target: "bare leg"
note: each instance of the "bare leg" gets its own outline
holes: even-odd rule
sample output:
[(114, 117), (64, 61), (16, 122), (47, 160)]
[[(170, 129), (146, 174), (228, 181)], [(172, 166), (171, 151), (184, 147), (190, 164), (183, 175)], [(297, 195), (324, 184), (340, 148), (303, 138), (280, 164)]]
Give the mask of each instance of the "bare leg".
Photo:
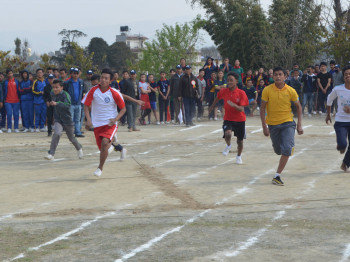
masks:
[(280, 174), (281, 174), (285, 167), (288, 161), (289, 157), (290, 156), (282, 155), (281, 156), (277, 170), (277, 173)]
[(340, 168), (345, 172), (347, 171), (347, 168), (345, 163), (343, 161), (342, 164)]
[(214, 118), (217, 118), (217, 115), (218, 107), (215, 107), (214, 110)]
[(102, 170), (103, 170), (103, 166), (108, 156), (108, 150), (112, 143), (108, 138), (103, 138), (102, 140), (100, 154), (100, 160), (99, 169)]
[(232, 145), (231, 144), (232, 131), (231, 130), (227, 130), (226, 132), (225, 130), (225, 141), (227, 145), (228, 146)]
[(237, 138), (237, 149), (238, 153), (237, 151), (237, 156), (241, 156), (241, 154), (243, 150), (243, 140), (238, 140)]

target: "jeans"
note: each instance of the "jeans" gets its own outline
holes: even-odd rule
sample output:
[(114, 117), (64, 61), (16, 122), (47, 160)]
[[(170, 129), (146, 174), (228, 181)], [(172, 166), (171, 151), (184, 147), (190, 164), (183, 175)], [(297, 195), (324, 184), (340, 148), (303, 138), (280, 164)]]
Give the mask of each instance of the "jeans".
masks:
[(34, 105), (35, 115), (35, 128), (39, 128), (40, 126), (40, 129), (44, 128), (44, 127), (46, 120), (46, 113), (47, 107), (45, 103), (41, 103), (43, 104), (36, 104)]
[(126, 103), (126, 113), (127, 115), (128, 129), (134, 128), (132, 129), (136, 128), (135, 126), (136, 112), (137, 108), (137, 104), (133, 103)]
[(313, 97), (313, 93), (311, 92), (306, 92), (308, 93), (304, 93), (303, 98), (302, 110), (303, 114), (307, 103), (308, 107), (308, 114), (311, 114), (312, 113), (313, 103), (314, 98)]
[(7, 127), (8, 129), (12, 129), (12, 116), (13, 114), (14, 122), (14, 128), (17, 129), (18, 129), (19, 121), (19, 116), (20, 104), (19, 102), (17, 103), (5, 103), (5, 106), (7, 114)]
[(21, 100), (22, 118), (23, 127), (27, 129), (32, 128), (34, 128), (34, 105), (32, 100), (23, 100), (22, 102)]
[[(339, 150), (343, 150), (347, 148), (348, 144), (347, 140), (348, 141), (350, 141), (350, 122), (335, 122), (334, 127), (336, 133), (337, 143), (337, 149)], [(348, 148), (345, 155), (343, 160), (344, 164), (348, 167), (350, 167), (350, 147), (348, 147)]]
[(193, 98), (183, 97), (183, 99), (185, 110), (185, 117), (186, 125), (192, 124), (192, 119), (194, 115), (193, 109), (195, 108), (195, 99)]
[(169, 101), (168, 99), (166, 100), (164, 100), (160, 95), (159, 98), (159, 110), (160, 120), (162, 123), (163, 119), (163, 112), (165, 116), (165, 121), (168, 121), (167, 116), (167, 109)]
[(81, 112), (81, 105), (72, 105), (70, 106), (70, 110), (72, 117), (72, 118), (74, 125), (74, 133), (77, 135), (81, 135), (81, 128), (80, 124)]

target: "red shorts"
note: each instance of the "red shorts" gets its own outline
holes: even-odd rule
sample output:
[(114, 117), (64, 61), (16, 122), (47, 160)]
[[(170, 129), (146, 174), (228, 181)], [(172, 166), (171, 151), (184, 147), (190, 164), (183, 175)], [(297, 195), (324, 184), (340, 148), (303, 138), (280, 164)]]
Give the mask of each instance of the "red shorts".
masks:
[(103, 125), (105, 126), (96, 127), (94, 128), (94, 132), (97, 145), (100, 150), (101, 148), (102, 139), (105, 138), (109, 139), (109, 141), (113, 141), (112, 140), (117, 131), (118, 127), (117, 125), (110, 126), (108, 125)]
[(141, 94), (141, 101), (145, 102), (145, 103), (141, 108), (141, 110), (151, 109), (150, 103), (149, 96), (148, 94)]

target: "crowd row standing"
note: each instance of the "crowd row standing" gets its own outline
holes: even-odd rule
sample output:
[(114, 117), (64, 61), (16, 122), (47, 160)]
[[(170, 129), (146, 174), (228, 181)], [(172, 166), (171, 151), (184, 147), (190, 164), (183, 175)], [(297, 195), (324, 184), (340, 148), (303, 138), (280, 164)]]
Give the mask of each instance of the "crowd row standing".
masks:
[[(226, 87), (227, 74), (232, 71), (239, 74), (238, 87), (246, 92), (250, 106), (245, 108), (245, 113), (253, 116), (254, 110), (260, 107), (262, 91), (267, 86), (274, 82), (272, 68), (265, 72), (264, 67), (255, 72), (250, 69), (245, 73), (238, 59), (231, 65), (226, 57), (220, 67), (214, 63), (214, 59), (209, 57), (197, 76), (192, 75), (192, 67), (186, 64), (186, 60), (182, 58), (177, 66), (168, 73), (168, 80), (166, 72), (160, 72), (160, 80), (156, 82), (154, 74), (141, 74), (137, 76), (136, 70), (123, 71), (121, 81), (116, 71), (111, 83), (111, 87), (132, 98), (143, 101), (141, 108), (141, 116), (137, 122), (136, 115), (140, 104), (130, 101), (126, 101), (126, 115), (121, 120), (123, 126), (126, 122), (129, 131), (140, 131), (136, 127), (136, 122), (145, 125), (151, 123), (151, 112), (155, 116), (155, 124), (179, 124), (183, 122), (188, 126), (194, 125), (193, 119), (201, 120), (203, 116), (203, 106), (205, 102), (210, 107), (215, 99), (219, 90)], [(10, 68), (6, 72), (6, 80), (4, 74), (0, 72), (0, 103), (1, 111), (0, 132), (12, 132), (12, 116), (14, 120), (14, 132), (19, 133), (19, 115), (21, 114), (23, 132), (48, 132), (48, 136), (52, 136), (53, 108), (50, 104), (52, 84), (55, 78), (64, 82), (64, 89), (69, 93), (71, 100), (70, 106), (75, 136), (84, 137), (82, 130), (83, 122), (85, 118), (83, 106), (81, 102), (82, 98), (91, 88), (99, 83), (99, 76), (94, 74), (92, 70), (87, 70), (85, 81), (80, 78), (82, 71), (74, 67), (69, 70), (69, 76), (66, 69), (47, 68), (45, 79), (43, 69), (36, 69), (36, 79), (26, 70), (20, 72), (20, 80), (14, 78), (14, 73)], [(314, 66), (308, 66), (306, 70), (301, 71), (298, 64), (294, 64), (292, 71), (287, 70), (286, 83), (295, 89), (302, 105), (302, 112), (308, 106), (308, 116), (318, 113), (325, 114), (325, 105), (328, 95), (335, 86), (343, 83), (343, 77), (339, 66), (332, 60), (330, 66), (330, 71), (327, 71), (327, 64), (323, 62)], [(209, 120), (218, 120), (218, 111), (224, 115), (223, 100), (216, 104), (215, 110), (209, 113)]]

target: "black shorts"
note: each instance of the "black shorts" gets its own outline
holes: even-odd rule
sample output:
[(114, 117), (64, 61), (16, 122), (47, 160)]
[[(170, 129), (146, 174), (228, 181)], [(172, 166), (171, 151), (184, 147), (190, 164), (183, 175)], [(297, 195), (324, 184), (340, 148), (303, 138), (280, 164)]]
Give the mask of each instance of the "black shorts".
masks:
[(225, 138), (225, 131), (230, 130), (234, 132), (234, 136), (238, 137), (237, 138), (237, 140), (243, 140), (245, 137), (245, 122), (241, 122), (231, 121), (225, 120), (223, 124), (223, 129), (224, 133), (223, 138)]

